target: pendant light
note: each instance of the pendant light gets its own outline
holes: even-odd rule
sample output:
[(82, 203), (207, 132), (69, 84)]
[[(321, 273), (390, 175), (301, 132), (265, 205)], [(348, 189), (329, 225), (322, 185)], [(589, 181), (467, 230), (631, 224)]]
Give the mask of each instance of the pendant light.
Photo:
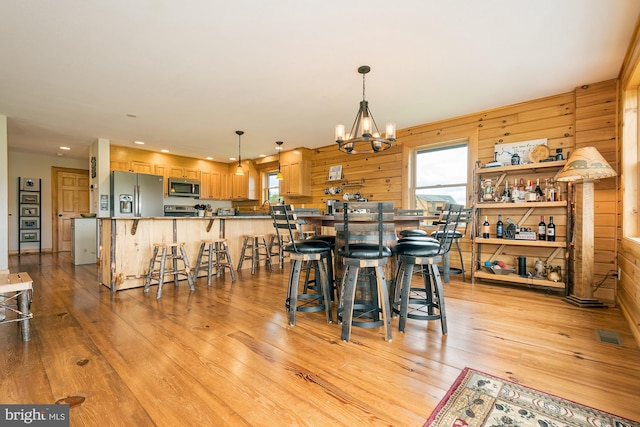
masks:
[(386, 128), (386, 133), (384, 139), (380, 134), (376, 123), (368, 107), (368, 103), (365, 98), (365, 76), (370, 70), (370, 66), (365, 65), (358, 67), (358, 73), (362, 74), (363, 84), (363, 97), (357, 114), (352, 127), (350, 133), (345, 135), (345, 128), (343, 124), (336, 125), (335, 132), (335, 139), (340, 151), (351, 154), (372, 153), (376, 153), (390, 148), (396, 139), (396, 127), (395, 123), (387, 123)]
[(276, 141), (277, 146), (276, 148), (278, 151), (278, 172), (276, 176), (277, 181), (278, 180), (282, 180), (283, 179), (283, 175), (281, 171), (280, 164), (281, 166), (280, 159), (280, 154), (282, 150), (282, 147), (283, 141)]
[(235, 131), (235, 132), (238, 136), (238, 163), (237, 168), (235, 174), (240, 176), (245, 174), (241, 164), (241, 137), (244, 133), (243, 131), (239, 130)]

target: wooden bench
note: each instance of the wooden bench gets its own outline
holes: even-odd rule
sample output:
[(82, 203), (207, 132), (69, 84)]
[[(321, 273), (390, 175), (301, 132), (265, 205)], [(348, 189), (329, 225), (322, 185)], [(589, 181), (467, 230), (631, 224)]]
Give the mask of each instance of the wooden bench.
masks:
[[(33, 291), (33, 282), (29, 275), (25, 272), (15, 273), (9, 273), (4, 270), (0, 272), (0, 324), (16, 322), (20, 322), (20, 325), (23, 341), (30, 341), (30, 319), (34, 316), (30, 311), (31, 298)], [(15, 316), (11, 315), (13, 312)]]

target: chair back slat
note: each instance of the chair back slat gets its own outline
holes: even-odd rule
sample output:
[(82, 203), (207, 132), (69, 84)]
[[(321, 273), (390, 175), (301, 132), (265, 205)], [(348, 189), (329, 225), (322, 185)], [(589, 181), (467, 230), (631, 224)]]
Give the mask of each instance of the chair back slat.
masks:
[(283, 236), (287, 235), (289, 236), (289, 240), (293, 246), (294, 251), (297, 251), (295, 239), (295, 235), (298, 231), (298, 222), (293, 205), (270, 205), (270, 212), (279, 242), (281, 245), (283, 241)]
[(345, 249), (348, 254), (349, 246), (354, 244), (365, 243), (377, 245), (379, 256), (382, 257), (383, 251), (389, 240), (391, 239), (395, 240), (395, 234), (393, 202), (337, 202), (334, 206), (335, 211), (334, 222), (336, 233), (343, 236), (344, 240)]
[(436, 238), (438, 239), (440, 247), (439, 253), (442, 254), (448, 253), (455, 238), (455, 233), (457, 230), (460, 220), (463, 216), (463, 211), (466, 211), (462, 205), (454, 204), (447, 204), (442, 213), (441, 219), (437, 222), (438, 228), (436, 234)]

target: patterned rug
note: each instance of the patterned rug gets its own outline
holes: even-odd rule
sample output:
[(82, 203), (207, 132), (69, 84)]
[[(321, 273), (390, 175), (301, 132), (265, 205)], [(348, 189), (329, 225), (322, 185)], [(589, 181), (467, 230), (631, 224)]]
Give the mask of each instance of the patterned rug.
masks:
[(554, 427), (577, 426), (600, 427), (640, 427), (640, 423), (629, 420), (551, 395), (468, 368), (465, 368), (424, 425), (426, 427)]

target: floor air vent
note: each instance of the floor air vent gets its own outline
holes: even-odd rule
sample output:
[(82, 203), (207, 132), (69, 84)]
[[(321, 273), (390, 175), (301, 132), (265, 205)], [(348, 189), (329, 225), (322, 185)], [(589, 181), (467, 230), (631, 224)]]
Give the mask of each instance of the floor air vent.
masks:
[(597, 338), (600, 342), (620, 346), (623, 345), (619, 336), (616, 332), (604, 330), (596, 329), (596, 334)]

